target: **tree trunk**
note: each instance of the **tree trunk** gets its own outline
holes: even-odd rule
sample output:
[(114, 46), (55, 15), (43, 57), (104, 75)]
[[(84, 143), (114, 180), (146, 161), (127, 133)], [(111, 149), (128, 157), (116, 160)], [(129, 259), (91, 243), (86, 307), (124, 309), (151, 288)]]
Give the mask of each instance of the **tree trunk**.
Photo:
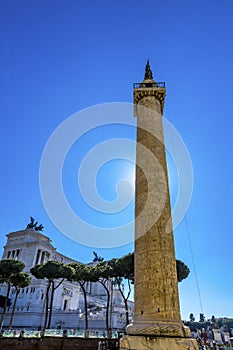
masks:
[(126, 325), (130, 324), (129, 323), (129, 315), (128, 306), (128, 302), (126, 298), (124, 298), (125, 309), (126, 321)]
[(108, 339), (110, 337), (109, 326), (109, 314), (110, 298), (110, 293), (108, 288), (105, 283), (107, 283), (108, 280), (104, 280), (99, 282), (102, 284), (105, 289), (107, 293), (107, 297), (106, 312), (106, 329)]
[(44, 325), (42, 330), (44, 331), (45, 330), (47, 326), (48, 317), (48, 313), (49, 297), (49, 292), (51, 284), (50, 280), (49, 282), (48, 280), (48, 285), (46, 291), (46, 297), (45, 295), (46, 300), (45, 311), (45, 316)]
[(129, 291), (126, 298), (122, 290), (121, 285), (121, 280), (117, 278), (116, 278), (119, 290), (123, 299), (125, 307), (126, 323), (127, 326), (129, 324), (129, 320), (128, 303), (128, 299), (131, 291), (130, 282), (128, 279), (128, 283)]
[(84, 296), (84, 300), (85, 316), (85, 337), (88, 338), (88, 321), (87, 306), (87, 297), (85, 287), (85, 283), (83, 284), (79, 282), (81, 288)]
[(62, 279), (57, 285), (56, 287), (55, 285), (55, 281), (51, 281), (51, 287), (52, 285), (50, 298), (49, 315), (47, 328), (50, 329), (51, 325), (51, 323), (53, 307), (54, 293), (57, 288), (63, 283), (64, 279)]
[(10, 319), (8, 328), (11, 329), (14, 315), (16, 304), (19, 292), (19, 290), (20, 289), (16, 288), (16, 292), (13, 306)]
[(106, 312), (106, 327), (107, 335), (108, 339), (110, 337), (109, 326), (109, 314), (110, 298), (110, 293), (108, 289), (106, 289), (107, 293), (107, 297)]
[(5, 300), (3, 309), (0, 322), (0, 328), (1, 330), (3, 325), (4, 319), (4, 318), (6, 311), (7, 303), (10, 292), (11, 284), (9, 282), (5, 282), (8, 284), (6, 298)]
[(52, 281), (51, 284), (51, 292), (50, 297), (49, 310), (48, 321), (47, 328), (50, 329), (51, 325), (52, 312), (53, 306), (54, 290), (55, 290), (54, 285), (54, 281)]

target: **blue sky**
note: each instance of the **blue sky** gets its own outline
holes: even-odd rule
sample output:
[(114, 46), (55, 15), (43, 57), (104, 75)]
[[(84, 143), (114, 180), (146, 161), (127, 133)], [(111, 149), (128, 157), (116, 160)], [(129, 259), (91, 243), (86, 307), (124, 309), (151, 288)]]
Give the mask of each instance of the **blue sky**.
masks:
[[(232, 184), (232, 117), (233, 45), (232, 1), (166, 0), (161, 2), (149, 1), (143, 3), (137, 0), (111, 2), (107, 1), (49, 1), (9, 0), (1, 3), (0, 24), (1, 51), (0, 55), (1, 143), (1, 227), (0, 246), (5, 244), (5, 234), (25, 227), (31, 214), (45, 226), (44, 233), (51, 238), (55, 247), (62, 253), (84, 262), (92, 260), (94, 250), (106, 259), (122, 255), (132, 251), (132, 244), (112, 249), (97, 249), (83, 246), (72, 241), (56, 229), (45, 211), (40, 194), (39, 183), (39, 167), (43, 150), (51, 134), (68, 117), (84, 108), (108, 102), (133, 102), (132, 84), (143, 79), (146, 59), (150, 58), (155, 80), (166, 82), (167, 92), (164, 115), (180, 133), (189, 151), (193, 166), (194, 176), (193, 196), (186, 218), (175, 231), (176, 252), (177, 258), (183, 260), (191, 269), (190, 277), (180, 284), (180, 293), (182, 317), (187, 319), (192, 311), (197, 317), (201, 311), (195, 279), (194, 268), (189, 243), (188, 232), (195, 261), (203, 309), (207, 318), (213, 316), (232, 316), (233, 302), (231, 290), (233, 285), (232, 267)], [(97, 185), (102, 196), (108, 201), (114, 198), (115, 184), (128, 164), (120, 160), (100, 170), (106, 175), (103, 180), (97, 178)], [(75, 159), (75, 148), (84, 150), (86, 145), (93, 140), (98, 140), (98, 136), (88, 135), (81, 145), (72, 147), (65, 164), (64, 186), (68, 197), (75, 207), (75, 199), (72, 194), (77, 184), (72, 166), (77, 168), (78, 164)], [(103, 135), (134, 138), (134, 130), (110, 128)], [(114, 173), (114, 184), (113, 188), (108, 180)], [(128, 215), (132, 215), (132, 205)]]

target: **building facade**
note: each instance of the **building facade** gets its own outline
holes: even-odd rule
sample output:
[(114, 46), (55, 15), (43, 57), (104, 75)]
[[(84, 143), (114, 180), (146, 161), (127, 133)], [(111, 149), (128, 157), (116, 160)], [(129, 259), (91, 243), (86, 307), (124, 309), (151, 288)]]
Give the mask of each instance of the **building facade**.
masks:
[[(39, 232), (32, 229), (26, 229), (7, 234), (7, 240), (3, 254), (2, 259), (13, 259), (22, 261), (25, 265), (25, 272), (30, 273), (30, 269), (37, 264), (42, 264), (52, 260), (68, 264), (76, 261), (58, 252), (51, 242), (50, 238)], [(74, 282), (64, 281), (56, 290), (54, 295), (53, 312), (51, 328), (75, 328), (80, 329), (84, 328), (84, 307), (83, 296), (79, 284)], [(38, 279), (31, 275), (32, 281), (29, 287), (21, 288), (19, 293), (14, 317), (12, 327), (31, 328), (36, 329), (43, 326), (45, 310), (45, 297), (48, 280)], [(87, 283), (86, 289), (88, 294), (88, 304), (89, 328), (105, 329), (106, 299), (106, 293), (103, 286), (98, 282), (94, 283)], [(113, 329), (121, 329), (125, 326), (124, 307), (123, 301), (118, 289), (113, 288), (113, 294), (111, 302), (111, 324)], [(16, 289), (12, 287), (10, 292), (11, 306), (7, 308), (3, 326), (8, 327)], [(0, 287), (0, 295), (6, 296), (6, 285), (2, 284)], [(132, 314), (133, 303), (130, 303), (130, 309)]]

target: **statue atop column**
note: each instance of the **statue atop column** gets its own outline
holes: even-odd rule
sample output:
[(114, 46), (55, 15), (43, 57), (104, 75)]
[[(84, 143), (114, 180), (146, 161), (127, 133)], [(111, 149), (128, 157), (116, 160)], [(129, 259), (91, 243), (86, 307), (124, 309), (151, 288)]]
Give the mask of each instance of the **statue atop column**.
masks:
[(148, 58), (147, 63), (145, 69), (145, 73), (144, 80), (150, 79), (151, 80), (153, 79), (153, 75), (150, 67), (149, 59)]

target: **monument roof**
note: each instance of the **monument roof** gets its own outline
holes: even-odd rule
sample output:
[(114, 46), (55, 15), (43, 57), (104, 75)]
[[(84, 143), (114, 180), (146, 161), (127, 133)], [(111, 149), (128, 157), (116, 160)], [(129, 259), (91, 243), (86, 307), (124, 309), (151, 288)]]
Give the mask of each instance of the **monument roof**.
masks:
[(47, 236), (43, 234), (40, 232), (36, 231), (32, 229), (23, 229), (25, 230), (21, 230), (13, 232), (8, 233), (6, 236), (10, 238), (14, 236), (21, 236), (30, 235), (35, 237), (36, 238), (40, 238), (42, 240), (49, 240), (47, 241), (51, 242), (51, 239)]

